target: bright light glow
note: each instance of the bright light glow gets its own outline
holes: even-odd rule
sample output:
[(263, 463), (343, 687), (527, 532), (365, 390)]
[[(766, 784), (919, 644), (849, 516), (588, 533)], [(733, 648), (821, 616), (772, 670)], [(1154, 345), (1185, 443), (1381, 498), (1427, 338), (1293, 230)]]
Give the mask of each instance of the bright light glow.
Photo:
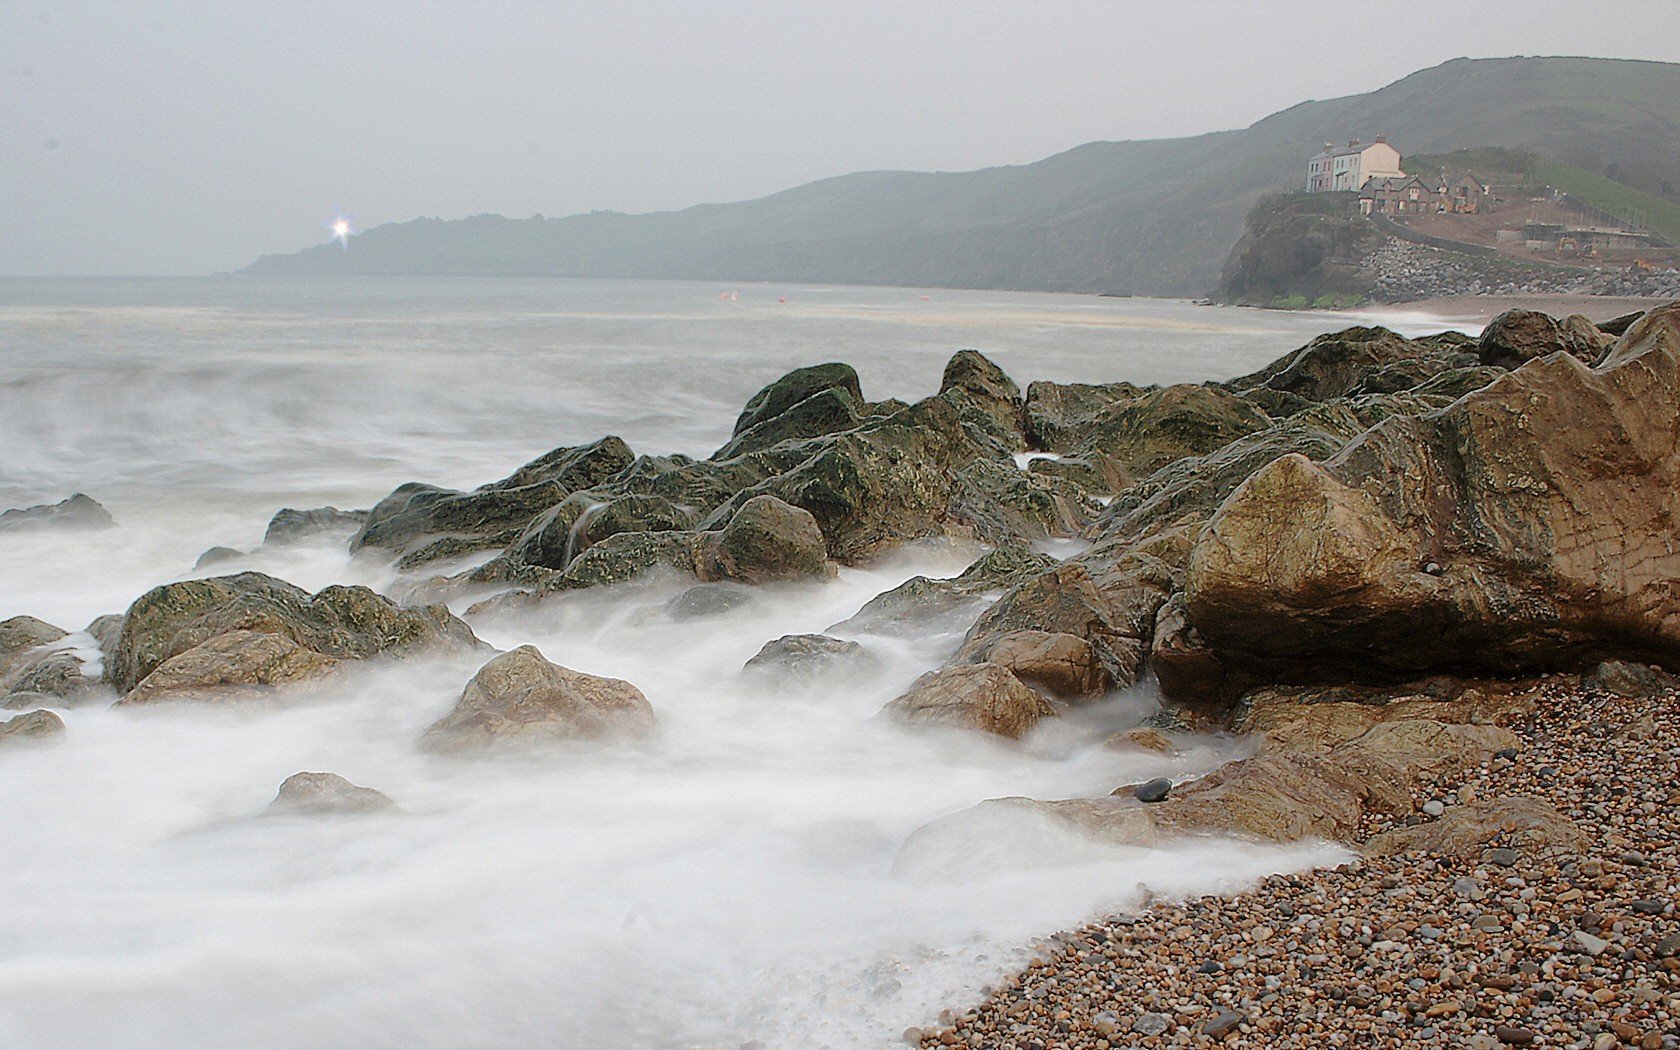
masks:
[(353, 225), (353, 217), (345, 214), (335, 207), (334, 217), (323, 224), (330, 230), (329, 241), (337, 240), (343, 248), (347, 249), (349, 237), (359, 232)]

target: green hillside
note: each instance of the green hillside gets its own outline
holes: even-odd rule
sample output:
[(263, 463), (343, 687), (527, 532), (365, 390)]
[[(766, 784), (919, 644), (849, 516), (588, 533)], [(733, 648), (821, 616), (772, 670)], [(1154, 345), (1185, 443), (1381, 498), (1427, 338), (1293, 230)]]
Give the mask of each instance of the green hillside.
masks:
[(1442, 153), (1476, 146), (1526, 149), (1591, 172), (1616, 164), (1659, 172), (1680, 152), (1680, 65), (1583, 58), (1452, 60), (1368, 94), (1300, 104), (1241, 130), (1177, 139), (1087, 144), (1032, 164), (957, 173), (866, 172), (823, 180), (757, 200), (641, 215), (595, 213), (558, 219), (481, 217), (451, 221), (424, 219), (378, 227), (357, 238), (349, 252), (326, 245), (288, 256), (265, 256), (242, 272), (264, 274), (519, 275), (754, 279), (1196, 295), (1214, 288), (1248, 210), (1262, 197), (1300, 185), (1306, 158), (1325, 142), (1385, 135), (1408, 153)]
[(1654, 230), (1672, 243), (1680, 244), (1680, 204), (1646, 193), (1605, 176), (1569, 165), (1541, 161), (1535, 166), (1534, 173), (1537, 180), (1568, 193), (1620, 218)]

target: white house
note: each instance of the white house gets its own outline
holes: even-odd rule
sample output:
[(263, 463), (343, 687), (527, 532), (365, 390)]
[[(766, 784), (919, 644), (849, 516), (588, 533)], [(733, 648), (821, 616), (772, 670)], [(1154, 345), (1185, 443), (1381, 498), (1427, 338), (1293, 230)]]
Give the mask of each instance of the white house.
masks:
[(1340, 148), (1329, 144), (1309, 161), (1307, 189), (1314, 192), (1358, 191), (1372, 178), (1402, 178), (1400, 153), (1380, 136), (1372, 143), (1367, 145), (1355, 140)]

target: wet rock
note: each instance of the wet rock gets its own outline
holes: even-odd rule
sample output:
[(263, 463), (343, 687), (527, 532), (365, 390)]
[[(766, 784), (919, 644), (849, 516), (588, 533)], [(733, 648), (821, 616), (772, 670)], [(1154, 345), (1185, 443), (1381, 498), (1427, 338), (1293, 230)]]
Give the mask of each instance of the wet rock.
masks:
[(40, 703), (42, 697), (51, 698), (58, 703), (74, 703), (85, 698), (98, 687), (98, 682), (84, 673), (82, 661), (68, 650), (28, 655), (17, 663), (9, 673), (0, 676), (0, 707), (16, 709), (27, 704)]
[(1117, 609), (1100, 590), (1089, 569), (1078, 563), (1066, 563), (1014, 586), (982, 615), (968, 633), (955, 659), (965, 662), (980, 661), (1002, 637), (1022, 630), (1067, 635), (1086, 641), (1103, 672), (1112, 683), (1129, 684), (1136, 680), (1144, 647), (1138, 636), (1129, 632)]
[(444, 536), (455, 542), (434, 552), (433, 558), (504, 546), (518, 537), (533, 517), (558, 504), (573, 492), (593, 487), (629, 466), (635, 458), (621, 438), (609, 437), (586, 445), (557, 449), (525, 465), (509, 477), (465, 493), (412, 482), (397, 488), (370, 511), (367, 520), (351, 540), (351, 550), (374, 548), (400, 553), (429, 538)]
[(694, 556), (696, 574), (705, 581), (732, 580), (749, 583), (833, 576), (836, 568), (827, 560), (827, 548), (815, 518), (808, 512), (770, 495), (759, 495), (741, 504), (720, 530), (701, 533), (697, 541)]
[(16, 532), (46, 528), (63, 529), (99, 529), (113, 527), (115, 522), (109, 513), (96, 501), (84, 494), (78, 493), (58, 503), (38, 505), (0, 512), (0, 532)]
[(1101, 506), (1090, 499), (1080, 485), (1047, 474), (1022, 471), (1010, 463), (997, 460), (978, 460), (957, 473), (948, 513), (953, 522), (968, 527), (976, 538), (992, 544), (1077, 536), (1101, 513)]
[(421, 742), (427, 749), (447, 751), (479, 749), (507, 742), (545, 742), (644, 736), (656, 730), (653, 709), (639, 689), (625, 681), (587, 674), (549, 663), (534, 646), (525, 645), (497, 657), (482, 667), (468, 684), (452, 712), (428, 729)]
[(1559, 352), (1567, 353), (1590, 366), (1615, 339), (1601, 331), (1583, 315), (1572, 315), (1560, 321), (1546, 314), (1531, 310), (1513, 309), (1498, 315), (1483, 330), (1477, 353), (1484, 364), (1515, 368), (1529, 361)]
[(1029, 384), (1024, 403), (1026, 434), (1031, 448), (1067, 454), (1094, 435), (1099, 421), (1118, 408), (1154, 388), (1141, 388), (1128, 383), (1098, 384), (1065, 384), (1038, 380)]
[(398, 808), (391, 799), (379, 791), (357, 785), (333, 773), (321, 772), (299, 772), (289, 777), (281, 784), (277, 796), (269, 805), (268, 812), (278, 814), (316, 816), (397, 812)]
[(1131, 794), (1140, 802), (1148, 804), (1158, 803), (1166, 800), (1171, 791), (1173, 785), (1170, 778), (1160, 777), (1137, 785), (1131, 790)]
[[(364, 587), (330, 586), (312, 596), (288, 583), (256, 572), (186, 581), (159, 586), (141, 597), (127, 611), (115, 646), (105, 663), (106, 680), (120, 693), (128, 693), (169, 660), (232, 632), (281, 636), (321, 657), (333, 660), (361, 659), (381, 653), (431, 647), (470, 647), (478, 644), (470, 629), (441, 606), (404, 608)], [(248, 661), (238, 651), (253, 641), (242, 635), (238, 642), (203, 652), (198, 656), (225, 658), (237, 684), (264, 684), (265, 667), (292, 668), (310, 660), (268, 645)], [(194, 658), (195, 688), (208, 687), (212, 663)]]
[(1038, 693), (1021, 682), (1011, 671), (997, 664), (979, 663), (952, 666), (921, 676), (910, 691), (890, 702), (882, 711), (882, 715), (907, 724), (935, 726), (973, 730), (1019, 740), (1043, 718), (1054, 715), (1054, 708)]
[(295, 545), (319, 537), (338, 535), (348, 536), (358, 531), (368, 520), (370, 512), (365, 510), (342, 510), (328, 506), (302, 510), (284, 507), (274, 515), (267, 526), (263, 542), (264, 547)]
[(28, 742), (39, 742), (62, 735), (66, 729), (62, 720), (54, 713), (44, 710), (32, 710), (0, 722), (0, 747), (13, 746)]
[(121, 630), (123, 615), (119, 614), (108, 614), (97, 617), (84, 628), (84, 632), (94, 639), (103, 653), (108, 653), (114, 650)]
[(624, 533), (648, 533), (692, 530), (697, 515), (661, 496), (630, 494), (600, 498), (591, 490), (573, 494), (556, 506), (535, 518), (509, 546), (504, 557), (520, 565), (562, 570), (585, 551), (612, 536)]
[(1674, 455), (1673, 438), (1680, 421), (1680, 305), (1655, 310), (1632, 328), (1597, 370), (1562, 355), (1535, 361), (1434, 413), (1388, 419), (1321, 466), (1291, 454), (1259, 470), (1225, 501), (1195, 544), (1185, 589), (1189, 620), (1214, 656), (1250, 680), (1351, 681), (1422, 673), (1451, 665), (1502, 674), (1573, 667), (1633, 653), (1680, 662), (1680, 599), (1666, 583), (1680, 573), (1680, 551), (1668, 550), (1669, 523), (1680, 513), (1680, 456)]
[(854, 674), (871, 672), (879, 666), (876, 660), (860, 643), (820, 634), (786, 635), (768, 642), (744, 666), (745, 671), (787, 679), (807, 679), (834, 673)]
[(1025, 683), (1061, 698), (1080, 699), (1102, 696), (1113, 686), (1113, 679), (1089, 641), (1076, 635), (1024, 629), (1001, 635), (976, 654), (982, 660), (1006, 667)]
[(960, 575), (951, 579), (935, 579), (919, 576), (873, 598), (854, 615), (829, 630), (893, 635), (928, 633), (964, 626), (988, 604), (984, 595), (1022, 581), (1056, 566), (1056, 560), (1021, 543), (1006, 544), (979, 558)]
[(734, 437), (785, 412), (816, 394), (833, 389), (842, 391), (856, 401), (863, 400), (856, 369), (842, 363), (826, 363), (793, 370), (758, 391), (747, 403), (737, 420), (732, 433)]
[(15, 616), (0, 622), (0, 679), (4, 678), (32, 651), (67, 637), (67, 632), (35, 617), (25, 616)]
[(1633, 311), (1597, 324), (1599, 331), (1611, 336), (1620, 337), (1635, 323), (1644, 316), (1645, 311)]
[(976, 351), (964, 349), (953, 355), (944, 370), (939, 393), (957, 406), (964, 421), (1011, 453), (1028, 448), (1025, 431), (1025, 404), (1019, 386), (994, 363)]
[(864, 406), (857, 395), (842, 385), (820, 390), (776, 415), (762, 420), (736, 435), (709, 458), (716, 460), (726, 460), (750, 453), (769, 449), (786, 441), (801, 440), (853, 429), (865, 419)]
[(1092, 424), (1090, 435), (1070, 452), (1091, 464), (1105, 480), (1109, 491), (1119, 491), (1182, 458), (1209, 454), (1246, 435), (1273, 425), (1266, 413), (1236, 395), (1212, 386), (1183, 384), (1147, 392), (1118, 406)]
[[(1255, 373), (1229, 382), (1228, 387), (1239, 392), (1259, 388), (1291, 395), (1312, 402), (1325, 401), (1359, 392), (1376, 393), (1389, 391), (1379, 388), (1406, 389), (1428, 377), (1432, 363), (1437, 368), (1446, 364), (1439, 344), (1410, 340), (1382, 327), (1355, 327), (1318, 336), (1302, 348)], [(1373, 378), (1396, 366), (1403, 369), (1422, 367), (1422, 371), (1399, 373), (1413, 376), (1412, 381), (1397, 386), (1379, 381), (1372, 383)]]
[(1179, 750), (1170, 737), (1158, 729), (1145, 726), (1139, 726), (1114, 735), (1103, 742), (1104, 747), (1112, 750), (1173, 755)]
[(165, 659), (116, 702), (120, 705), (137, 705), (161, 702), (244, 703), (279, 700), (281, 687), (317, 678), (335, 668), (341, 661), (304, 646), (284, 634), (234, 630), (214, 635), (199, 645)]

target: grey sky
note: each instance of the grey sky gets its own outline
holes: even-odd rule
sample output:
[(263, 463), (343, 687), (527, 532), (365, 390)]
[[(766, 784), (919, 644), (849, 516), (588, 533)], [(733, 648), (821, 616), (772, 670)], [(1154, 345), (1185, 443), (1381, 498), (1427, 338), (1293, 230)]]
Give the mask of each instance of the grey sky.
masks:
[[(1026, 162), (1089, 140), (1175, 136), (1244, 125), (1298, 101), (1368, 91), (1417, 69), (1460, 55), (1569, 54), (1680, 60), (1680, 19), (1675, 0), (1412, 2), (1401, 7), (1288, 1), (1131, 3), (561, 2), (381, 3), (0, 0), (0, 274), (200, 273), (239, 267), (262, 252), (294, 250), (327, 238), (323, 222), (339, 204), (365, 226), (423, 215), (568, 213), (593, 209), (638, 211), (749, 197), (859, 168), (957, 169)], [(1404, 11), (1407, 24), (1383, 30), (1378, 11)]]

